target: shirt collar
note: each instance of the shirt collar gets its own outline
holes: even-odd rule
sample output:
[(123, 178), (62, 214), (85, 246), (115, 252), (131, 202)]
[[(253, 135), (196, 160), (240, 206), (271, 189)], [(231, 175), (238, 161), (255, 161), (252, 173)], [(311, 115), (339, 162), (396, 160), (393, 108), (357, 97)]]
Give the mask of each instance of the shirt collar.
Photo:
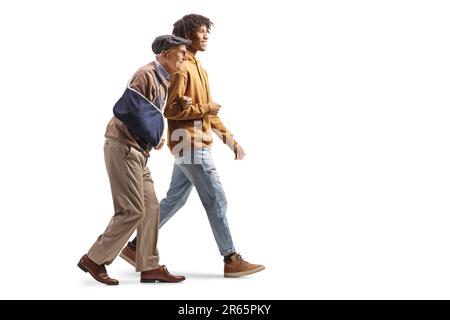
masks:
[(160, 62), (156, 60), (156, 67), (159, 74), (162, 78), (168, 80), (170, 79), (170, 75), (164, 67)]

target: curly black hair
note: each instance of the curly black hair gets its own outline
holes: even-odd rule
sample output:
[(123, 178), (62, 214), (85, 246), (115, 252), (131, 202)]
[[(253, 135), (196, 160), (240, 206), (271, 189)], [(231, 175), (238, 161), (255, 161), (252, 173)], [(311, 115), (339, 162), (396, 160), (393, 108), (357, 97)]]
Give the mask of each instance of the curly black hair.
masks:
[(210, 19), (201, 15), (195, 14), (190, 14), (184, 16), (173, 24), (173, 30), (172, 34), (186, 39), (190, 39), (190, 35), (198, 28), (204, 25), (206, 26), (208, 33), (213, 25)]

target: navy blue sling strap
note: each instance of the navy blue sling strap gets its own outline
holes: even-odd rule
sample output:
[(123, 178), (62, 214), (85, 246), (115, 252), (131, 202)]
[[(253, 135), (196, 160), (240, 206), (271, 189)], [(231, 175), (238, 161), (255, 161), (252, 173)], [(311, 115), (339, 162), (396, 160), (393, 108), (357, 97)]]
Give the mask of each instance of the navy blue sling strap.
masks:
[(162, 112), (163, 103), (162, 103), (160, 95), (160, 83), (158, 79), (158, 74), (154, 77), (157, 84), (156, 90), (157, 94), (153, 103), (140, 93), (132, 88), (131, 87), (129, 82), (125, 91), (120, 99), (115, 103), (113, 110), (114, 116), (123, 122), (132, 132), (134, 134), (140, 138), (137, 142), (144, 151), (149, 151), (160, 143), (164, 129), (164, 120)]

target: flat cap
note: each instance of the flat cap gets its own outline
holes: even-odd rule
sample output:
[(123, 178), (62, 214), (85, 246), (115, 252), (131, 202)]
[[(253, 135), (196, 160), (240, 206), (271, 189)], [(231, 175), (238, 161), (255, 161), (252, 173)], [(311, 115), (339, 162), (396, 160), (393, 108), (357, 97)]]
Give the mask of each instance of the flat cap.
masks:
[(161, 51), (169, 49), (172, 47), (180, 45), (189, 45), (193, 42), (192, 41), (177, 36), (171, 35), (164, 35), (156, 37), (152, 44), (152, 49), (155, 54), (159, 54)]

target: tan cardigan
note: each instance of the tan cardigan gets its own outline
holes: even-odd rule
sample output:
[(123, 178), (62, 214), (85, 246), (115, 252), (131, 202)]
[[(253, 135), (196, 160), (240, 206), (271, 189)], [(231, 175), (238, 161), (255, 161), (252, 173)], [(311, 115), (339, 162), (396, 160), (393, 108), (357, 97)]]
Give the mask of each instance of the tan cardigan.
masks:
[[(152, 62), (137, 70), (130, 81), (130, 87), (143, 95), (151, 101), (155, 101), (157, 86), (155, 80), (157, 69), (156, 62)], [(113, 116), (107, 126), (105, 137), (118, 140), (143, 152), (148, 156), (140, 147), (137, 141), (139, 138), (133, 134), (123, 122)], [(167, 94), (169, 83), (168, 79), (159, 79), (161, 84), (160, 87), (160, 91), (161, 101), (164, 101)]]

